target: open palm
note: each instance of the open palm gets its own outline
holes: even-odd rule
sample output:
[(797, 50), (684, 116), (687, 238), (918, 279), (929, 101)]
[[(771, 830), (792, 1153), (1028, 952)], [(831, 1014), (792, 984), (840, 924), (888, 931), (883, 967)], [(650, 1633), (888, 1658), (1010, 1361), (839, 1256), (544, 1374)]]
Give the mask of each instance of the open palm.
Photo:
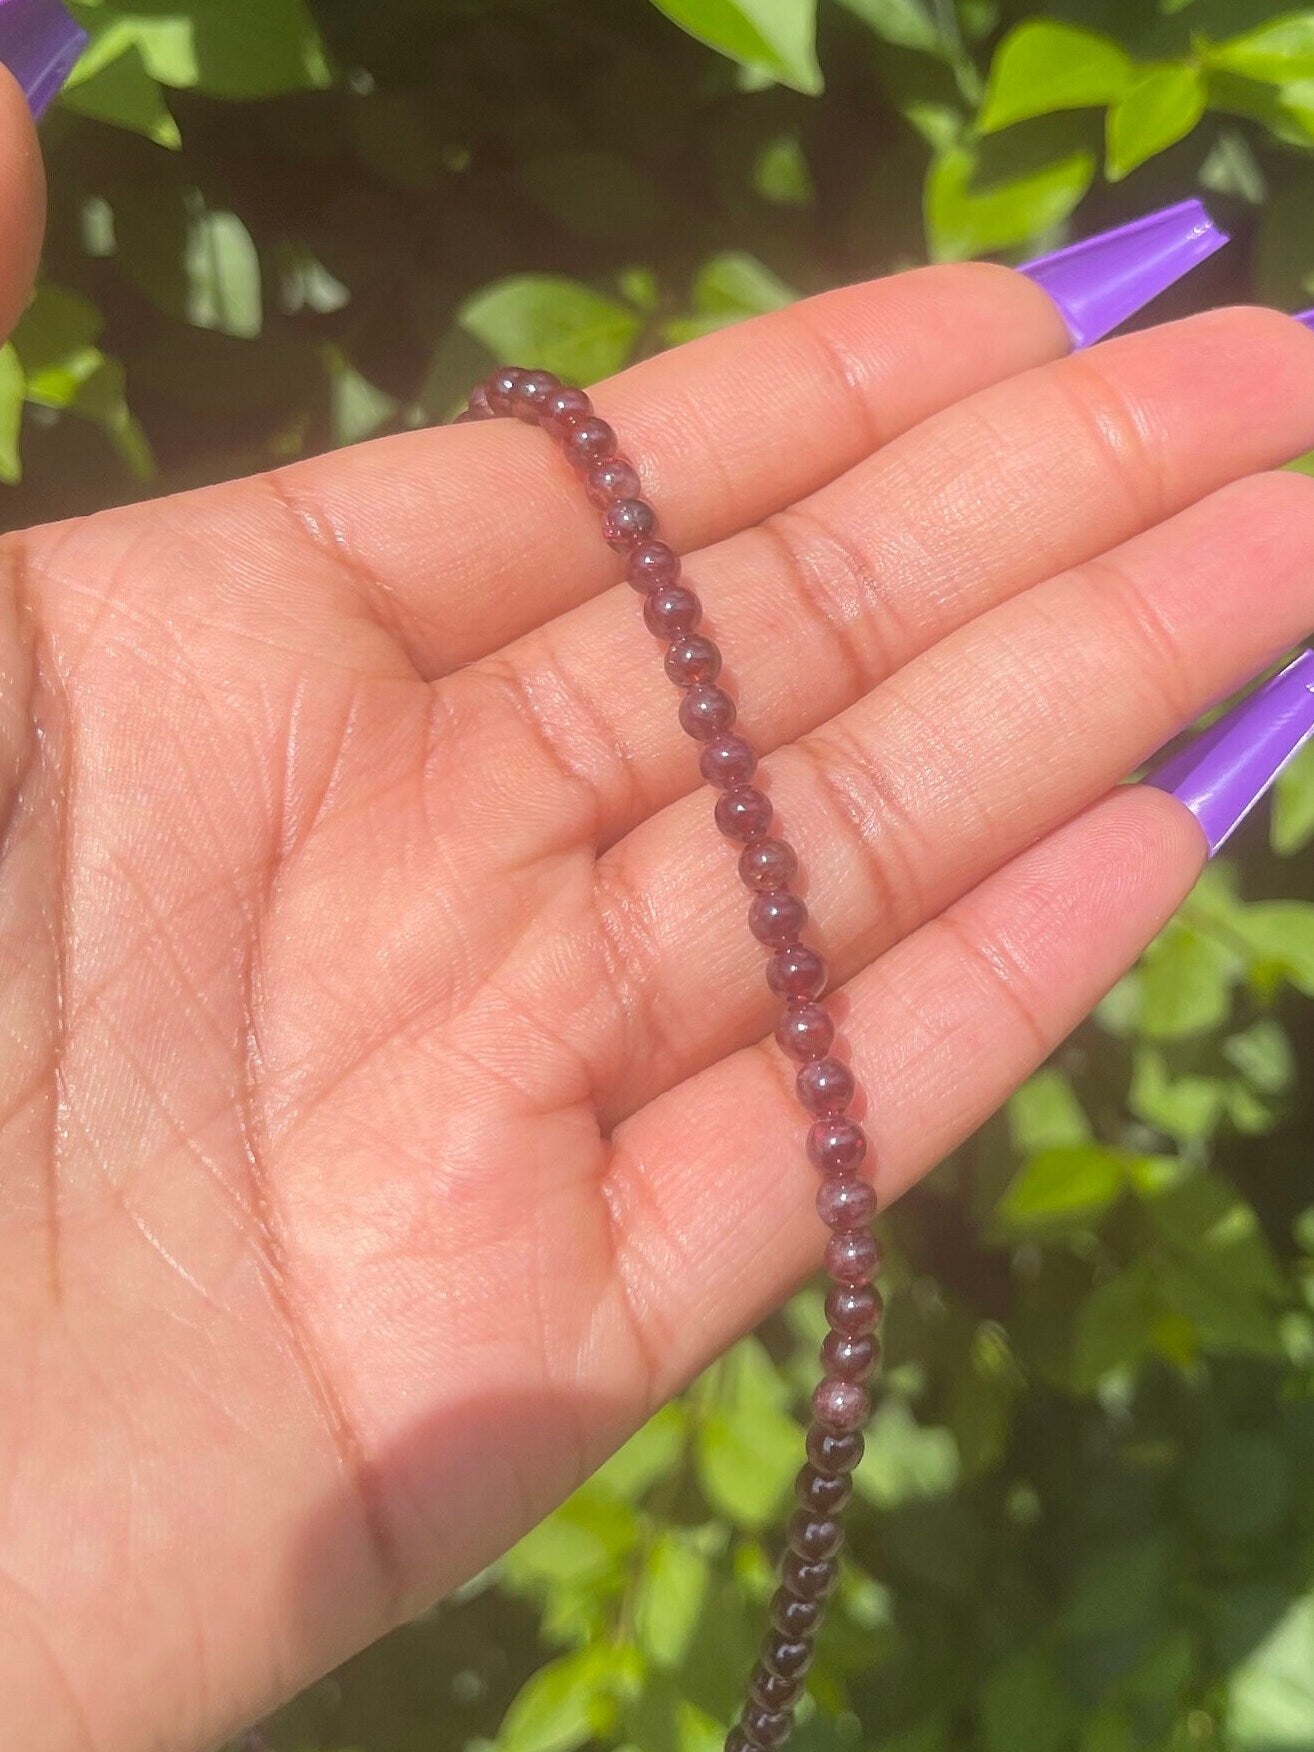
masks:
[[(8, 538), (0, 578), (0, 1017), (0, 1714), (26, 1752), (173, 1752), (214, 1741), (488, 1562), (813, 1264), (820, 1246), (790, 1086), (732, 858), (718, 835), (655, 648), (570, 472), (540, 434), (500, 421), (389, 440), (245, 482)], [(1271, 313), (1218, 313), (1065, 359), (1062, 326), (1043, 294), (1007, 270), (961, 266), (835, 293), (646, 363), (599, 390), (702, 594), (804, 876), (849, 1050), (877, 1104), (867, 1120), (890, 1197), (970, 1131), (1075, 1023), (1180, 900), (1204, 853), (1192, 819), (1157, 791), (1105, 792), (1177, 729), (1300, 637), (1314, 612), (1314, 493), (1306, 479), (1263, 472), (1314, 443), (1314, 338)], [(14, 99), (5, 105), (2, 234), (11, 241), (10, 314), (38, 231), (30, 138)]]

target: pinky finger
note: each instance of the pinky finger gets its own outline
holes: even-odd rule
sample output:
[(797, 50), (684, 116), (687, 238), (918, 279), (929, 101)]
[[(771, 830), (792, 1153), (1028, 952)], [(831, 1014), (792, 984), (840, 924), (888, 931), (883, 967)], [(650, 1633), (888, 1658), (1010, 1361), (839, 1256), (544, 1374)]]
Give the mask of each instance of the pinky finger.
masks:
[[(1206, 855), (1205, 837), (1182, 804), (1159, 790), (1139, 787), (1120, 790), (1013, 861), (844, 986), (831, 1005), (870, 1110), (863, 1116), (882, 1205), (890, 1203), (975, 1130), (1078, 1024), (1169, 918), (1194, 883)], [(793, 1097), (793, 1067), (771, 1042), (740, 1052), (650, 1103), (616, 1131), (608, 1187), (620, 1273), (645, 1356), (660, 1360), (653, 1402), (669, 1395), (783, 1298), (820, 1260), (823, 1237), (813, 1206), (818, 1180), (801, 1147), (807, 1120)]]

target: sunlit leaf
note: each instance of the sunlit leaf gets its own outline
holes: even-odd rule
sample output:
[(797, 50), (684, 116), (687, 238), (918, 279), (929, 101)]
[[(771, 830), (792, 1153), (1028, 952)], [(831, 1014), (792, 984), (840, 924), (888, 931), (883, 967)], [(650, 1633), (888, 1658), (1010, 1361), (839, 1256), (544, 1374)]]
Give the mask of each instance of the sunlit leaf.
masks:
[(692, 35), (751, 70), (764, 73), (803, 92), (815, 95), (823, 86), (815, 50), (815, 22), (816, 0), (653, 0), (660, 10)]
[(979, 124), (982, 131), (989, 133), (1027, 119), (1063, 110), (1105, 106), (1120, 99), (1131, 85), (1135, 70), (1129, 57), (1110, 39), (1078, 27), (1045, 19), (1032, 19), (1019, 25), (1008, 34), (995, 52)]
[(1139, 77), (1109, 110), (1107, 121), (1107, 174), (1115, 182), (1189, 134), (1199, 122), (1206, 108), (1206, 90), (1198, 69), (1189, 63), (1156, 68)]

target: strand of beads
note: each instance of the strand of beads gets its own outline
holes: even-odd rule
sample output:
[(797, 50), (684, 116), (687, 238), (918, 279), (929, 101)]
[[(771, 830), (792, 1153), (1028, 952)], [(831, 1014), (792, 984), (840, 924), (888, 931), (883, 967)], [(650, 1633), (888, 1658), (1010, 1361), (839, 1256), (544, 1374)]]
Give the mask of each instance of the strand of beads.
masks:
[(820, 1353), (825, 1373), (813, 1396), (813, 1417), (770, 1616), (771, 1622), (738, 1724), (727, 1734), (725, 1752), (769, 1752), (789, 1739), (826, 1604), (838, 1580), (843, 1511), (852, 1494), (851, 1474), (864, 1452), (862, 1431), (870, 1410), (867, 1383), (880, 1357), (875, 1331), (883, 1308), (873, 1281), (881, 1256), (870, 1226), (878, 1208), (875, 1190), (862, 1173), (868, 1140), (849, 1112), (858, 1093), (850, 1066), (831, 1054), (835, 1026), (820, 1000), (828, 975), (822, 958), (802, 941), (808, 909), (792, 888), (798, 859), (790, 844), (771, 833), (773, 810), (767, 794), (752, 784), (759, 758), (749, 741), (735, 730), (735, 701), (717, 684), (722, 654), (699, 630), (702, 604), (681, 578), (680, 558), (659, 536), (655, 511), (640, 495), (638, 471), (619, 453), (616, 433), (595, 414), (587, 394), (546, 372), (501, 367), (473, 393), (462, 421), (510, 415), (538, 425), (557, 442), (600, 512), (604, 540), (626, 558), (627, 580), (642, 597), (644, 621), (665, 646), (665, 670), (680, 692), (679, 723), (701, 746), (699, 765), (703, 778), (719, 791), (714, 818), (723, 836), (741, 846), (738, 872), (751, 893), (749, 929), (771, 951), (765, 979), (786, 1005), (774, 1031), (781, 1050), (797, 1063), (796, 1095), (812, 1121), (807, 1136), (807, 1155), (822, 1177), (816, 1209), (831, 1232), (824, 1259), (833, 1282), (825, 1303), (829, 1329)]

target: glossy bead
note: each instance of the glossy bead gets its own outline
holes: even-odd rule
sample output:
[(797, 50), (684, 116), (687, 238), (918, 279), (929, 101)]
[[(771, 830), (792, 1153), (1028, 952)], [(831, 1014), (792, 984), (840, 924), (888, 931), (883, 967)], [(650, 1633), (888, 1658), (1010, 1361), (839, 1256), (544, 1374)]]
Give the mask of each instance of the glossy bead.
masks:
[(796, 1092), (801, 1105), (809, 1112), (818, 1116), (836, 1117), (851, 1103), (856, 1093), (856, 1084), (850, 1067), (841, 1060), (829, 1056), (802, 1066), (796, 1078)]
[(484, 386), (488, 404), (494, 415), (505, 415), (511, 411), (511, 398), (520, 379), (524, 374), (518, 367), (501, 367), (488, 378)]
[(541, 370), (530, 370), (522, 372), (510, 397), (510, 411), (518, 418), (528, 423), (537, 423), (549, 396), (560, 387), (560, 380), (552, 373)]
[(825, 1256), (826, 1271), (837, 1281), (848, 1283), (861, 1283), (875, 1274), (881, 1262), (880, 1248), (875, 1238), (868, 1230), (859, 1229), (849, 1232), (833, 1235), (827, 1245)]
[(827, 1428), (844, 1433), (860, 1430), (866, 1423), (870, 1414), (870, 1397), (866, 1388), (858, 1383), (827, 1376), (817, 1385), (812, 1397), (812, 1406), (816, 1420)]
[(823, 1174), (852, 1174), (859, 1168), (866, 1156), (867, 1140), (862, 1128), (853, 1120), (841, 1117), (817, 1120), (810, 1128), (807, 1135), (807, 1152), (811, 1163)]
[(767, 964), (766, 973), (767, 984), (774, 993), (784, 998), (816, 998), (824, 988), (827, 977), (827, 968), (823, 959), (815, 950), (805, 945), (796, 943), (777, 951)]
[(677, 686), (685, 688), (714, 682), (720, 671), (722, 660), (720, 651), (713, 641), (704, 635), (695, 633), (673, 642), (665, 654), (664, 667), (668, 678)]
[(787, 1532), (788, 1543), (791, 1550), (810, 1560), (817, 1560), (833, 1556), (840, 1550), (843, 1542), (843, 1530), (839, 1521), (831, 1516), (816, 1516), (801, 1508), (791, 1518)]
[(563, 385), (548, 395), (543, 403), (540, 414), (540, 427), (554, 439), (561, 439), (566, 431), (576, 420), (592, 415), (592, 404), (587, 394), (579, 388)]
[(680, 724), (687, 734), (700, 741), (713, 741), (720, 737), (734, 725), (736, 710), (734, 702), (724, 690), (713, 684), (693, 686), (683, 694), (679, 707), (678, 716)]
[(764, 1709), (755, 1704), (750, 1704), (744, 1710), (741, 1717), (741, 1728), (751, 1747), (767, 1752), (784, 1745), (792, 1729), (793, 1718), (791, 1713)]
[(859, 1177), (840, 1176), (824, 1178), (817, 1192), (816, 1208), (821, 1221), (827, 1226), (836, 1230), (860, 1228), (871, 1223), (876, 1216), (879, 1202), (875, 1187), (868, 1181)]
[(656, 513), (646, 501), (635, 497), (624, 497), (609, 504), (602, 517), (602, 534), (608, 545), (618, 552), (625, 552), (645, 542), (656, 533), (657, 525)]
[(582, 472), (586, 472), (604, 459), (616, 453), (617, 437), (611, 425), (594, 415), (586, 415), (572, 420), (562, 434), (560, 442), (563, 453), (573, 466)]
[(821, 1347), (822, 1364), (827, 1373), (847, 1381), (862, 1383), (869, 1378), (879, 1357), (880, 1347), (873, 1335), (851, 1335), (832, 1330), (826, 1335)]
[(818, 1472), (830, 1475), (851, 1473), (861, 1460), (865, 1446), (862, 1432), (857, 1430), (841, 1433), (826, 1427), (814, 1425), (809, 1428), (806, 1441), (808, 1459)]
[(805, 1464), (795, 1479), (795, 1497), (801, 1507), (823, 1514), (838, 1514), (847, 1506), (852, 1496), (852, 1480), (845, 1474), (826, 1475), (820, 1472), (810, 1464)]
[(652, 541), (641, 544), (630, 552), (627, 562), (627, 580), (636, 591), (647, 592), (661, 585), (674, 583), (680, 575), (681, 563), (678, 554), (664, 542)]
[(757, 891), (787, 888), (797, 874), (798, 862), (794, 849), (786, 842), (777, 838), (765, 838), (747, 845), (739, 858), (739, 873), (746, 886)]
[[(776, 1026), (775, 1037), (782, 1050), (791, 1057), (801, 1061), (821, 1059), (827, 1052), (834, 1038), (834, 1024), (828, 1012), (814, 1001), (791, 1005), (781, 1016)], [(777, 897), (773, 893), (758, 897), (763, 900)]]
[(784, 1587), (777, 1589), (772, 1599), (769, 1611), (770, 1623), (781, 1635), (791, 1640), (800, 1640), (812, 1635), (819, 1625), (824, 1614), (823, 1602), (813, 1600), (803, 1600)]
[(724, 1752), (755, 1752), (751, 1744), (739, 1727), (735, 1727), (729, 1733), (724, 1743)]
[(769, 797), (753, 787), (737, 787), (726, 792), (717, 799), (714, 814), (717, 827), (729, 839), (740, 842), (752, 841), (766, 834), (772, 822), (773, 812)]
[(704, 779), (715, 786), (726, 789), (743, 786), (751, 779), (757, 767), (758, 757), (752, 745), (741, 735), (732, 734), (718, 738), (703, 749), (699, 758), (699, 768)]
[(605, 459), (592, 467), (585, 477), (586, 494), (595, 508), (604, 509), (619, 500), (635, 498), (641, 488), (637, 472), (626, 459), (617, 456)]
[(873, 1332), (883, 1312), (883, 1300), (878, 1290), (869, 1283), (855, 1285), (834, 1285), (826, 1296), (825, 1311), (828, 1323), (838, 1331), (855, 1336)]
[(492, 408), (489, 402), (487, 390), (484, 385), (477, 385), (470, 394), (467, 407), (457, 418), (458, 423), (480, 421), (494, 417)]
[(755, 896), (750, 904), (748, 918), (750, 931), (761, 942), (775, 946), (782, 946), (794, 942), (806, 926), (808, 915), (806, 905), (798, 896), (787, 890), (765, 892)]
[[(792, 1551), (786, 1552), (781, 1564), (782, 1584), (804, 1599), (825, 1599), (833, 1590), (839, 1578), (839, 1564), (836, 1558), (809, 1560)], [(805, 1645), (811, 1655), (810, 1645)]]
[[(808, 1638), (793, 1638), (773, 1630), (768, 1632), (761, 1646), (760, 1659), (762, 1665), (785, 1678), (802, 1677), (812, 1665), (815, 1653)], [(824, 1594), (800, 1595), (800, 1597), (824, 1598)]]
[(693, 591), (677, 582), (657, 587), (648, 594), (643, 605), (644, 622), (654, 635), (666, 641), (672, 641), (694, 630), (701, 616), (701, 603)]
[(760, 1663), (753, 1669), (749, 1683), (749, 1695), (752, 1702), (767, 1710), (782, 1711), (792, 1709), (802, 1695), (803, 1681), (801, 1676), (787, 1678), (773, 1672)]

